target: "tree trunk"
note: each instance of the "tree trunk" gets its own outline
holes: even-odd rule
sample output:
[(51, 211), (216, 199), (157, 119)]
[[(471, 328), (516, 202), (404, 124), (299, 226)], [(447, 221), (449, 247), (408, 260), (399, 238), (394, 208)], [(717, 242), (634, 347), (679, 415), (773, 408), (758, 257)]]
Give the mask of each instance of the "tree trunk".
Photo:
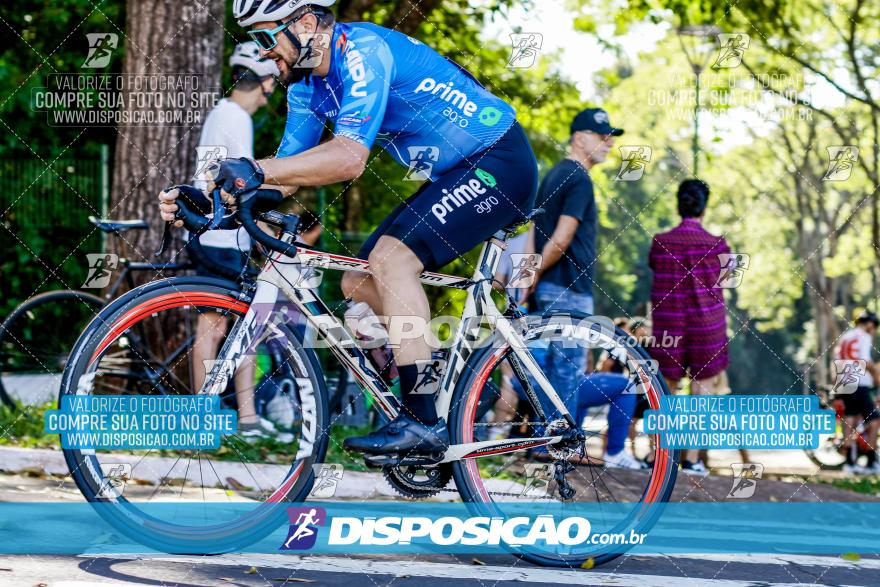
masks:
[[(118, 126), (110, 216), (114, 218), (142, 218), (148, 222), (150, 230), (127, 232), (123, 243), (110, 242), (115, 251), (135, 261), (150, 261), (161, 240), (163, 224), (159, 217), (156, 196), (160, 190), (170, 185), (189, 182), (194, 172), (197, 145), (202, 124), (213, 103), (209, 95), (221, 87), (220, 76), (222, 67), (224, 8), (224, 0), (202, 0), (198, 2), (181, 2), (170, 0), (127, 0), (125, 51), (123, 73), (145, 82), (165, 76), (177, 80), (197, 76), (197, 89), (184, 89), (181, 102), (171, 105), (178, 98), (177, 89), (140, 92), (146, 96), (154, 95), (150, 103), (137, 103), (138, 91), (123, 90), (125, 112), (154, 116), (154, 122)], [(155, 117), (168, 115), (183, 116), (178, 126), (158, 122)], [(172, 253), (180, 251), (180, 230), (171, 246)]]
[(346, 189), (344, 196), (344, 224), (343, 229), (348, 232), (358, 232), (361, 230), (363, 214), (363, 191), (359, 183), (355, 182)]

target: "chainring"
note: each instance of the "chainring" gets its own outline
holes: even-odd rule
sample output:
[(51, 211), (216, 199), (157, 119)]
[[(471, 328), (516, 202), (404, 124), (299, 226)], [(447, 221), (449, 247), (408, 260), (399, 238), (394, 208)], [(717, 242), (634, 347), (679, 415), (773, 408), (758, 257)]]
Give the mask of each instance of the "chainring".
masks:
[(382, 470), (385, 478), (394, 489), (403, 496), (414, 499), (424, 499), (435, 495), (445, 488), (453, 476), (451, 463), (442, 463), (434, 466), (410, 465), (384, 466)]

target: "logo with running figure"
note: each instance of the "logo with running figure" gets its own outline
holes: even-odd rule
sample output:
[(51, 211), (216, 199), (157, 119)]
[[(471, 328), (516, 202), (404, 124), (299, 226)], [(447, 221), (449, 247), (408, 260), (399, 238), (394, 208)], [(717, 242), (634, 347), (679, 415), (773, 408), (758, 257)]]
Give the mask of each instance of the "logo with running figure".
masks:
[(512, 44), (512, 51), (507, 66), (511, 68), (528, 68), (534, 65), (543, 43), (543, 36), (539, 33), (512, 33), (510, 36)]
[(539, 271), (542, 265), (542, 255), (537, 253), (531, 254), (511, 254), (511, 261), (513, 268), (511, 277), (506, 286), (508, 288), (530, 288), (535, 282)]
[(429, 360), (417, 360), (416, 364), (418, 376), (415, 388), (411, 393), (414, 394), (434, 395), (439, 389), (441, 381), (446, 365), (446, 361), (436, 357)]
[(750, 35), (743, 33), (734, 33), (730, 34), (721, 34), (717, 35), (720, 48), (719, 53), (712, 67), (716, 69), (735, 68), (741, 64), (745, 51), (749, 48), (750, 42)]
[(831, 146), (826, 148), (830, 159), (828, 170), (821, 180), (825, 181), (847, 181), (851, 176), (859, 157), (859, 148), (854, 146), (845, 146)]
[(322, 61), (325, 50), (329, 48), (331, 40), (331, 35), (327, 33), (311, 32), (313, 33), (306, 32), (299, 35), (299, 40), (302, 46), (299, 57), (293, 65), (294, 68), (306, 68), (311, 69), (319, 66)]
[(520, 494), (521, 497), (542, 498), (548, 494), (550, 482), (554, 479), (554, 465), (551, 463), (528, 463), (524, 465), (524, 475), (525, 483)]
[(862, 359), (838, 359), (833, 361), (833, 371), (835, 375), (835, 381), (830, 391), (833, 395), (842, 395), (854, 393), (858, 388), (860, 379), (867, 373), (866, 360)]
[(753, 496), (755, 492), (758, 480), (762, 478), (763, 470), (763, 465), (759, 463), (732, 463), (731, 468), (733, 472), (733, 479), (731, 489), (725, 498), (732, 499), (747, 499)]
[(323, 499), (335, 497), (338, 486), (341, 482), (344, 474), (344, 469), (343, 465), (336, 463), (321, 463), (313, 465), (315, 480), (310, 496)]
[(652, 160), (652, 147), (643, 145), (641, 146), (620, 146), (621, 164), (619, 171), (615, 178), (618, 181), (637, 181), (642, 178), (648, 163)]
[(87, 33), (87, 38), (89, 46), (89, 51), (85, 60), (82, 65), (83, 68), (103, 68), (108, 65), (112, 56), (112, 52), (117, 48), (118, 42), (118, 35), (114, 33)]
[(319, 527), (325, 525), (327, 517), (325, 508), (320, 507), (290, 507), (287, 511), (290, 524), (287, 538), (279, 550), (307, 550), (313, 548), (317, 540)]
[(224, 145), (205, 145), (196, 147), (197, 154), (196, 155), (197, 163), (195, 172), (192, 179), (195, 181), (203, 181), (208, 182), (213, 181), (216, 176), (217, 170), (217, 163), (227, 158), (228, 147)]
[(436, 146), (412, 146), (408, 147), (409, 161), (408, 169), (404, 178), (405, 181), (425, 181), (430, 180), (434, 164), (439, 161), (440, 149)]
[(124, 491), (127, 481), (131, 479), (132, 467), (131, 463), (107, 463), (101, 465), (101, 470), (104, 477), (104, 480), (95, 496), (99, 498), (111, 499), (120, 497)]
[(655, 359), (647, 359), (628, 355), (624, 353), (622, 357), (623, 362), (631, 364), (629, 376), (629, 383), (622, 393), (624, 395), (647, 395), (647, 390), (646, 385), (654, 385), (653, 381), (659, 373), (659, 362)]
[(718, 254), (720, 266), (719, 276), (713, 287), (719, 288), (730, 289), (738, 287), (742, 281), (744, 271), (749, 268), (750, 257), (748, 254), (734, 253), (729, 254)]
[(112, 271), (116, 269), (118, 265), (118, 256), (114, 254), (97, 253), (87, 254), (89, 269), (87, 277), (81, 288), (86, 289), (103, 289), (109, 285), (112, 275)]

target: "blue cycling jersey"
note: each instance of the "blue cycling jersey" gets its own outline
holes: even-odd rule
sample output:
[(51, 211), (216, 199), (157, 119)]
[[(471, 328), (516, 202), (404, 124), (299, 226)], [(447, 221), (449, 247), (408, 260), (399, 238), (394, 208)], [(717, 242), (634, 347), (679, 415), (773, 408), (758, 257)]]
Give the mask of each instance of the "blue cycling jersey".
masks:
[(404, 34), (371, 23), (336, 23), (329, 50), (332, 54), (330, 69), (325, 79), (314, 75), (310, 82), (294, 84), (288, 91), (288, 117), (284, 135), (277, 156), (286, 157), (317, 146), (326, 121), (333, 121), (335, 135), (349, 138), (369, 148), (376, 142), (404, 165), (423, 172), (424, 176), (433, 180), (466, 158), (492, 146), (515, 123), (515, 112), (512, 107), (486, 90), (468, 72), (419, 41)]

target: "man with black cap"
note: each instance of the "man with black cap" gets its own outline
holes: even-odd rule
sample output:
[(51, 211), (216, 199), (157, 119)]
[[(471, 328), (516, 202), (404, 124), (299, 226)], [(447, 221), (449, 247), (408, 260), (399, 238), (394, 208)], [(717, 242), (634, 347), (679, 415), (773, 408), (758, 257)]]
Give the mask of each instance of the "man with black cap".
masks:
[[(540, 185), (536, 206), (544, 209), (545, 213), (535, 219), (535, 247), (542, 255), (539, 279), (535, 294), (540, 310), (570, 309), (592, 314), (594, 307), (592, 291), (598, 222), (593, 186), (589, 173), (594, 166), (605, 161), (616, 137), (623, 134), (623, 130), (611, 126), (608, 114), (600, 108), (589, 108), (579, 113), (573, 120), (567, 157), (551, 169)], [(578, 399), (574, 396), (585, 369), (586, 352), (584, 348), (563, 348), (559, 346), (548, 353), (545, 371), (554, 387), (573, 414)]]

